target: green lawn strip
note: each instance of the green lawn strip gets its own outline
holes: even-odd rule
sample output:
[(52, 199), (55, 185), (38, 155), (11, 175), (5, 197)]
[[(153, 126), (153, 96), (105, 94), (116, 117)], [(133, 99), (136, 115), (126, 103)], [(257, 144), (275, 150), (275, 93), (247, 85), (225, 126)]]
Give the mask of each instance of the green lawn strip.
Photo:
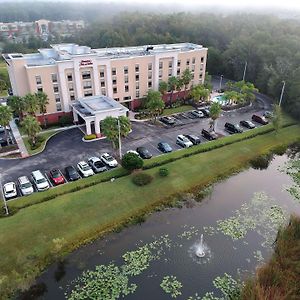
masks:
[(178, 107), (172, 108), (165, 108), (163, 111), (162, 116), (164, 116), (171, 115), (171, 114), (183, 112), (193, 110), (194, 108), (193, 106), (189, 105), (183, 105)]
[(50, 255), (54, 248), (53, 238), (63, 238), (66, 242), (64, 248), (65, 253), (70, 251), (84, 243), (111, 230), (132, 216), (140, 214), (153, 210), (155, 206), (160, 205), (178, 193), (200, 187), (241, 169), (245, 167), (248, 161), (254, 158), (258, 155), (267, 153), (273, 148), (283, 144), (289, 144), (300, 138), (300, 126), (291, 126), (282, 130), (277, 135), (273, 132), (234, 144), (207, 152), (191, 156), (165, 165), (170, 171), (170, 176), (163, 178), (157, 176), (158, 168), (154, 168), (144, 171), (156, 177), (152, 183), (143, 187), (136, 187), (131, 181), (131, 176), (125, 176), (110, 182), (101, 183), (79, 191), (60, 196), (52, 200), (28, 207), (19, 211), (15, 216), (0, 219), (1, 230), (0, 235), (0, 276), (9, 276), (0, 281), (0, 290), (4, 293), (14, 289), (32, 279), (38, 274), (40, 269), (45, 267), (54, 257)]

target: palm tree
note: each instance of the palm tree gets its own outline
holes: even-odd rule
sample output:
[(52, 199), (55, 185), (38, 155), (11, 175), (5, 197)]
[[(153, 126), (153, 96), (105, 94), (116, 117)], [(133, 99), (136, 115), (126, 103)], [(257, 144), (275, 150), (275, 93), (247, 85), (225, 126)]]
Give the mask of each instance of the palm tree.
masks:
[(6, 141), (8, 136), (7, 134), (7, 130), (6, 127), (8, 126), (10, 121), (12, 120), (13, 116), (13, 114), (10, 107), (8, 106), (6, 106), (0, 105), (0, 125), (4, 127), (5, 133), (5, 137)]
[(159, 92), (163, 95), (165, 95), (168, 89), (168, 83), (164, 81), (161, 81), (159, 84)]
[(215, 127), (216, 121), (219, 117), (221, 113), (221, 105), (217, 102), (213, 102), (211, 106), (210, 107), (210, 116), (213, 122), (213, 131), (215, 131)]
[(153, 122), (155, 122), (157, 117), (161, 112), (163, 109), (165, 105), (160, 93), (156, 91), (152, 90), (149, 90), (146, 97), (146, 107), (149, 111), (151, 114), (153, 118), (154, 116)]
[(32, 94), (28, 93), (30, 94), (25, 95), (23, 99), (24, 99), (24, 101), (25, 111), (30, 114), (34, 116), (35, 116), (36, 111), (39, 109), (38, 99), (37, 99), (36, 95)]
[(177, 93), (177, 97), (178, 99), (178, 94), (182, 89), (184, 85), (182, 78), (178, 77), (177, 78), (177, 84), (176, 89)]
[(34, 116), (28, 115), (23, 120), (21, 124), (23, 127), (29, 138), (31, 145), (35, 145), (36, 143), (36, 139), (37, 135), (41, 130), (40, 124), (39, 123)]
[(173, 94), (176, 89), (178, 82), (177, 78), (174, 76), (170, 76), (172, 77), (169, 77), (168, 83), (168, 87), (171, 93), (170, 97), (170, 101), (169, 105), (171, 108), (173, 98)]
[(22, 119), (24, 111), (24, 99), (22, 97), (18, 96), (10, 96), (7, 101), (7, 104), (16, 115), (18, 115), (19, 119)]
[(43, 117), (44, 128), (46, 128), (47, 124), (46, 121), (45, 114), (47, 110), (47, 104), (49, 104), (49, 100), (47, 94), (46, 94), (43, 92), (39, 92), (35, 94), (35, 95), (37, 99), (38, 104), (40, 113), (44, 116)]
[(190, 83), (193, 77), (193, 75), (189, 69), (188, 68), (184, 70), (182, 74), (182, 78), (181, 76), (184, 86), (184, 92), (185, 90), (184, 96), (184, 100), (186, 100), (186, 93), (188, 86)]

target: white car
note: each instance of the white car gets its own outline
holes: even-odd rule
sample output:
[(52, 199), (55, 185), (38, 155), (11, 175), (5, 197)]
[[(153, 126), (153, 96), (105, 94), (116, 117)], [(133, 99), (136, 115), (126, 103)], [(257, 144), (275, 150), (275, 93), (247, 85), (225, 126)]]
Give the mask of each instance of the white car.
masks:
[(4, 196), (6, 199), (9, 199), (17, 196), (17, 192), (15, 183), (13, 182), (9, 182), (5, 184), (4, 184), (3, 188)]
[(41, 172), (40, 170), (36, 170), (31, 173), (32, 178), (37, 190), (40, 191), (44, 191), (49, 189), (50, 187), (49, 183), (45, 177)]
[(94, 175), (94, 172), (90, 166), (84, 161), (80, 161), (77, 165), (77, 167), (79, 171), (82, 175), (84, 177), (88, 177)]
[(132, 153), (138, 156), (140, 156), (138, 152), (134, 150), (129, 150), (125, 153)]
[(202, 111), (194, 110), (190, 113), (193, 114), (195, 116), (199, 118), (203, 118), (204, 116), (203, 112)]
[(29, 195), (33, 193), (34, 191), (33, 187), (27, 176), (22, 176), (18, 178), (18, 184), (21, 192), (23, 196)]
[(187, 148), (193, 146), (193, 143), (187, 138), (183, 135), (178, 135), (176, 142), (176, 143), (185, 148)]
[(102, 155), (101, 155), (100, 159), (108, 166), (112, 168), (117, 167), (118, 165), (118, 164), (117, 160), (110, 155), (111, 154), (105, 153)]

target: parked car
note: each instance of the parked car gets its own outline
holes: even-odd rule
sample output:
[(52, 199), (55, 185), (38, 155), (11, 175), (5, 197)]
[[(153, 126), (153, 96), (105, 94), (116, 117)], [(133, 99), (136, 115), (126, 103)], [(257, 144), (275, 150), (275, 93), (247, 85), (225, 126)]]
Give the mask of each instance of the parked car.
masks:
[(114, 168), (118, 166), (118, 163), (116, 159), (109, 154), (108, 153), (104, 153), (100, 158), (103, 162), (103, 163), (112, 168)]
[(49, 177), (52, 182), (56, 185), (62, 184), (65, 183), (65, 179), (62, 173), (59, 169), (52, 169), (49, 173)]
[(65, 168), (65, 172), (67, 179), (67, 180), (71, 181), (75, 181), (81, 178), (79, 174), (75, 168), (74, 166), (68, 166)]
[(239, 125), (238, 124), (234, 124), (227, 122), (224, 127), (225, 127), (225, 130), (231, 134), (240, 133), (244, 132), (243, 131)]
[(35, 170), (37, 171), (33, 171), (31, 174), (32, 179), (37, 190), (38, 191), (43, 191), (48, 190), (50, 186), (48, 181), (45, 177), (40, 170)]
[(218, 137), (218, 135), (214, 132), (203, 129), (202, 128), (202, 132), (201, 132), (203, 137), (206, 138), (206, 139), (211, 141), (212, 140), (216, 140)]
[(29, 180), (27, 176), (22, 176), (18, 178), (18, 185), (22, 195), (24, 196), (32, 194), (34, 191), (32, 183)]
[(200, 138), (194, 135), (193, 135), (185, 134), (187, 135), (183, 135), (190, 140), (193, 144), (194, 145), (200, 144), (201, 142)]
[(138, 156), (140, 156), (138, 152), (134, 150), (129, 150), (125, 153), (130, 153), (134, 154)]
[(107, 169), (106, 165), (97, 157), (90, 157), (88, 160), (88, 162), (91, 167), (95, 173), (98, 173), (106, 171)]
[(183, 135), (178, 135), (176, 141), (177, 144), (185, 148), (187, 148), (193, 146), (193, 143), (187, 138)]
[(158, 145), (158, 149), (164, 153), (172, 152), (172, 148), (171, 147), (168, 143), (164, 142), (159, 142)]
[(210, 117), (210, 113), (209, 109), (205, 108), (200, 109), (198, 110), (203, 113), (204, 117)]
[(267, 119), (263, 116), (258, 115), (254, 114), (252, 116), (252, 120), (263, 125), (264, 125), (268, 124), (268, 120), (265, 120)]
[(6, 130), (10, 130), (10, 127), (9, 126), (3, 127), (1, 124), (0, 126), (0, 133), (6, 132), (5, 131), (5, 127), (6, 129)]
[(175, 125), (176, 121), (176, 119), (172, 117), (168, 116), (163, 116), (165, 117), (161, 117), (160, 120), (162, 122), (168, 125)]
[(136, 150), (139, 154), (141, 158), (145, 159), (149, 159), (153, 156), (152, 155), (149, 150), (144, 147), (138, 147)]
[(242, 120), (241, 122), (240, 120), (240, 125), (246, 128), (251, 129), (252, 129), (256, 127), (253, 123), (254, 122), (252, 122), (248, 120)]
[(204, 117), (204, 113), (201, 111), (197, 110), (193, 110), (192, 112), (191, 110), (191, 114), (192, 114), (197, 117), (199, 118), (203, 118)]
[(88, 162), (82, 161), (80, 161), (77, 165), (77, 167), (80, 173), (83, 177), (87, 177), (95, 175), (94, 174), (94, 173), (92, 169), (87, 163)]
[(274, 114), (272, 113), (274, 112), (269, 111), (265, 111), (263, 115), (264, 117), (268, 118), (272, 118)]
[(17, 196), (17, 192), (15, 183), (13, 182), (9, 182), (5, 184), (4, 183), (3, 190), (4, 196), (6, 199), (10, 199), (15, 197)]

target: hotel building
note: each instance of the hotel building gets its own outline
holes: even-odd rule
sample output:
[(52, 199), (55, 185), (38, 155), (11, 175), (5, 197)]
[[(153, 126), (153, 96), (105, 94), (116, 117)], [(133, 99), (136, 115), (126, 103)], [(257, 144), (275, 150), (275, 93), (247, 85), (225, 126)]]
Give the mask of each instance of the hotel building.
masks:
[(49, 101), (46, 115), (49, 123), (56, 122), (63, 114), (70, 114), (74, 111), (73, 105), (77, 100), (85, 97), (102, 95), (114, 99), (131, 110), (136, 108), (140, 103), (140, 99), (144, 97), (149, 89), (158, 90), (160, 81), (168, 81), (169, 76), (180, 76), (185, 69), (189, 68), (193, 75), (190, 85), (195, 85), (204, 82), (207, 56), (207, 49), (200, 45), (188, 43), (175, 44), (114, 48), (92, 49), (86, 46), (80, 46), (76, 44), (61, 44), (53, 45), (48, 49), (39, 49), (38, 53), (28, 54), (22, 54), (16, 53), (3, 55), (6, 62), (14, 95), (22, 96), (39, 91), (43, 91), (48, 95)]

